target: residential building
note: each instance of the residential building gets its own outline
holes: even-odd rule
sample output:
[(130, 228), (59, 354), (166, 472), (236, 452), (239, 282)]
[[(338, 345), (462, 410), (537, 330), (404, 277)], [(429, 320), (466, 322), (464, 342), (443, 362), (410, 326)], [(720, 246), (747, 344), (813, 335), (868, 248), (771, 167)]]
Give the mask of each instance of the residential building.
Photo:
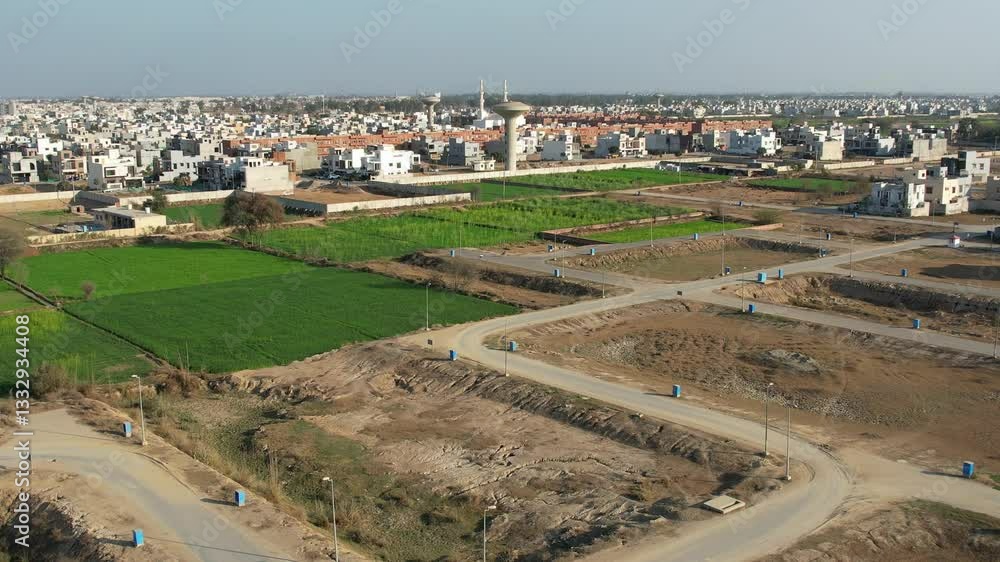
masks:
[(917, 169), (908, 168), (903, 170), (902, 177), (905, 182), (916, 182), (923, 181), (926, 186), (925, 198), (930, 206), (929, 211), (931, 215), (948, 215), (969, 212), (969, 202), (972, 184), (971, 176), (965, 175), (957, 176), (948, 174), (948, 168), (943, 166)]
[(814, 154), (816, 160), (821, 161), (838, 161), (843, 160), (844, 154), (844, 145), (843, 140), (814, 140), (810, 148), (811, 153)]
[(872, 187), (868, 210), (871, 214), (908, 217), (915, 217), (928, 216), (930, 205), (926, 200), (926, 184), (902, 180), (895, 181), (874, 183)]
[(625, 158), (637, 158), (646, 156), (648, 153), (646, 147), (646, 140), (644, 136), (633, 137), (624, 132), (611, 132), (598, 136), (595, 154), (598, 158), (620, 157)]
[(60, 181), (69, 181), (67, 182), (81, 181), (87, 178), (87, 173), (86, 158), (75, 154), (70, 150), (63, 149), (52, 160), (53, 171), (56, 177)]
[(39, 175), (40, 163), (38, 158), (34, 156), (25, 156), (21, 151), (12, 151), (3, 154), (2, 159), (2, 170), (0, 170), (0, 183), (35, 183), (39, 182)]
[(214, 157), (199, 164), (198, 173), (201, 182), (212, 190), (239, 190), (256, 193), (286, 193), (294, 189), (288, 166), (268, 161), (255, 157)]
[(167, 227), (167, 217), (153, 212), (149, 208), (139, 209), (133, 209), (131, 205), (124, 207), (111, 207), (95, 209), (93, 215), (96, 221), (102, 224), (108, 229), (135, 229), (145, 232), (151, 232), (158, 228)]
[(445, 153), (444, 164), (450, 166), (460, 166), (464, 167), (473, 166), (475, 162), (481, 161), (484, 157), (480, 144), (473, 142), (466, 142), (463, 138), (457, 137), (453, 137), (449, 139), (449, 143)]
[(389, 176), (409, 174), (420, 162), (420, 156), (408, 150), (397, 150), (394, 146), (386, 144), (378, 146), (370, 146), (364, 149), (332, 149), (329, 155), (328, 169), (335, 172), (367, 172), (374, 177), (381, 176)]
[(580, 147), (575, 141), (572, 132), (567, 130), (561, 133), (553, 139), (545, 140), (542, 146), (541, 159), (547, 161), (575, 161), (581, 159)]
[(960, 151), (956, 157), (946, 157), (941, 160), (941, 165), (947, 168), (949, 175), (956, 176), (967, 174), (971, 177), (973, 183), (981, 183), (986, 182), (991, 173), (991, 157), (980, 157), (976, 151)]
[(143, 188), (145, 184), (144, 180), (137, 167), (136, 158), (122, 156), (119, 149), (110, 149), (107, 154), (90, 156), (87, 161), (88, 189), (102, 191), (118, 191), (133, 188)]

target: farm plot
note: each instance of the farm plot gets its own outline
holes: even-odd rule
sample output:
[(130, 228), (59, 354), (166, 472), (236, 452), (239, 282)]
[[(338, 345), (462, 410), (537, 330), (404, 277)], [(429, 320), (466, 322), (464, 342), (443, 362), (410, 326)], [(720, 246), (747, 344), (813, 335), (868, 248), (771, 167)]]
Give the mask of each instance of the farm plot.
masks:
[(223, 206), (220, 204), (204, 204), (202, 205), (190, 205), (184, 206), (168, 207), (161, 212), (168, 217), (168, 220), (172, 223), (194, 223), (199, 225), (205, 229), (216, 229), (221, 227), (222, 221)]
[(654, 225), (651, 229), (648, 225), (614, 231), (596, 233), (587, 237), (594, 240), (610, 243), (625, 243), (694, 235), (696, 233), (701, 234), (719, 232), (723, 230), (734, 230), (752, 226), (744, 223), (723, 223), (715, 221), (701, 220), (688, 222), (672, 223)]
[[(30, 312), (29, 355), (32, 376), (38, 378), (38, 368), (46, 364), (58, 366), (67, 374), (69, 383), (111, 383), (124, 381), (134, 374), (142, 375), (150, 371), (153, 366), (138, 350), (114, 337), (61, 312), (54, 310), (35, 310)], [(16, 356), (15, 314), (0, 316), (0, 352), (13, 361)], [(6, 394), (12, 387), (16, 379), (13, 369), (6, 369), (0, 379), (0, 392)]]
[(519, 184), (554, 187), (598, 192), (645, 188), (659, 186), (674, 185), (727, 180), (728, 176), (685, 172), (670, 172), (651, 169), (621, 169), (557, 174), (521, 176), (510, 180)]
[(330, 268), (310, 268), (272, 276), (237, 279), (191, 287), (181, 287), (74, 303), (67, 310), (152, 352), (178, 366), (211, 372), (223, 372), (285, 364), (356, 342), (379, 339), (423, 328), (428, 311), (431, 325), (446, 325), (517, 312), (514, 307), (407, 283), (376, 275)]
[(168, 244), (114, 248), (101, 248), (82, 251), (44, 254), (23, 259), (14, 267), (11, 276), (50, 298), (63, 300), (82, 299), (84, 295), (83, 284), (88, 281), (94, 285), (93, 297), (97, 298), (221, 282), (236, 279), (275, 275), (305, 269), (304, 264), (283, 260), (219, 243), (206, 243)]
[(471, 192), (474, 201), (485, 202), (533, 197), (565, 195), (572, 192), (568, 190), (552, 189), (542, 187), (535, 187), (519, 185), (513, 185), (509, 183), (505, 186), (501, 183), (483, 183), (448, 184), (435, 187), (455, 192)]
[(790, 191), (801, 191), (834, 194), (854, 193), (867, 190), (860, 184), (862, 182), (828, 178), (769, 178), (748, 181), (750, 186)]
[(361, 217), (314, 228), (276, 229), (254, 235), (253, 242), (301, 256), (326, 259), (341, 263), (398, 257), (420, 250), (460, 247), (488, 247), (528, 241), (544, 230), (637, 219), (664, 214), (664, 208), (645, 204), (631, 204), (605, 199), (587, 198), (583, 199), (532, 199), (481, 206), (430, 210), (393, 217)]

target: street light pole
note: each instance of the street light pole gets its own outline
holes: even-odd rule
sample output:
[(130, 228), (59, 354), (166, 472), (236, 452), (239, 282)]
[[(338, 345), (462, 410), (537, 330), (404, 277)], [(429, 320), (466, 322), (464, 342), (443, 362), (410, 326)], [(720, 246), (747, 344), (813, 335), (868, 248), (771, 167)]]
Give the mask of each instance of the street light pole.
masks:
[(850, 277), (854, 278), (854, 239), (852, 236), (851, 240), (851, 244), (850, 265)]
[(429, 289), (432, 283), (428, 282), (425, 288), (425, 331), (429, 331)]
[(509, 319), (507, 319), (505, 325), (505, 329), (503, 341), (504, 351), (504, 375), (509, 377), (508, 366), (508, 352), (510, 347), (509, 338)]
[(142, 444), (144, 447), (147, 443), (145, 431), (144, 415), (142, 395), (142, 388), (141, 379), (139, 375), (132, 375), (132, 378), (136, 378), (138, 385), (139, 402), (140, 412), (140, 420), (141, 430)]
[(789, 404), (786, 408), (786, 452), (785, 481), (791, 481), (790, 470), (790, 465), (791, 461), (790, 452), (790, 415), (791, 407)]
[(741, 311), (744, 312), (746, 311), (745, 300), (745, 280), (746, 266), (743, 266), (741, 274), (740, 292), (741, 300)]
[(772, 387), (774, 383), (768, 383), (765, 394), (765, 409), (764, 416), (765, 426), (764, 447), (763, 456), (766, 457), (768, 456), (768, 436), (769, 428), (768, 409), (770, 392)]
[(720, 207), (720, 211), (722, 219), (722, 273), (725, 277), (726, 257), (726, 240), (725, 223), (725, 219), (724, 208)]
[(335, 546), (335, 562), (339, 562), (339, 543), (337, 533), (336, 511), (335, 500), (335, 492), (333, 479), (327, 476), (322, 479), (323, 482), (330, 481), (331, 499), (332, 519), (333, 535)]
[(483, 527), (483, 562), (487, 562), (487, 515), (488, 511), (497, 510), (497, 505), (491, 505), (484, 508)]
[(994, 322), (995, 326), (994, 337), (994, 348), (993, 355), (994, 359), (998, 359), (998, 344), (1000, 344), (1000, 305), (995, 303), (996, 308), (995, 311), (995, 317)]

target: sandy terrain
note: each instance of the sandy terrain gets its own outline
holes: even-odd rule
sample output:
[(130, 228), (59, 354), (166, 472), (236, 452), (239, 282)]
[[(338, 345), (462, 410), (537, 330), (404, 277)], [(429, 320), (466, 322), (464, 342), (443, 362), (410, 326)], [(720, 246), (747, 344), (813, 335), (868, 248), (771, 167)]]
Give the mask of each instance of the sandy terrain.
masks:
[[(668, 281), (681, 282), (718, 277), (723, 273), (723, 240), (720, 236), (696, 241), (681, 241), (659, 246), (633, 248), (601, 253), (595, 256), (581, 256), (556, 260), (557, 264), (567, 267), (601, 270)], [(738, 275), (745, 269), (751, 273), (755, 270), (807, 259), (818, 257), (818, 249), (808, 246), (798, 246), (728, 235), (725, 239), (725, 265), (731, 268), (734, 275)]]
[(896, 454), (953, 470), (955, 459), (973, 455), (981, 459), (987, 472), (1000, 472), (1000, 367), (987, 358), (961, 356), (930, 348), (922, 350), (900, 341), (758, 316), (748, 316), (696, 304), (672, 302), (638, 306), (539, 327), (511, 334), (525, 353), (545, 361), (567, 366), (658, 393), (668, 393), (673, 383), (684, 383), (689, 397), (722, 407), (759, 413), (767, 384), (773, 382), (772, 406), (794, 405), (796, 422), (813, 426), (818, 439), (853, 442), (876, 452)]
[(386, 199), (391, 197), (373, 194), (359, 189), (343, 190), (338, 190), (323, 188), (309, 190), (295, 189), (292, 198), (311, 202), (331, 204)]
[(945, 332), (956, 336), (993, 342), (995, 331), (995, 307), (988, 300), (946, 294), (919, 287), (850, 279), (845, 276), (821, 275), (790, 276), (781, 282), (776, 280), (764, 285), (750, 283), (742, 287), (736, 285), (724, 287), (718, 291), (723, 294), (732, 294), (756, 301), (795, 306), (837, 313), (893, 326), (910, 327), (914, 318), (922, 319), (922, 329)]
[(881, 258), (859, 262), (854, 265), (857, 270), (874, 272), (896, 276), (900, 275), (902, 269), (908, 269), (909, 276), (916, 278), (939, 282), (949, 281), (962, 285), (991, 288), (1000, 288), (1000, 248), (992, 255), (987, 249), (971, 248), (954, 249), (941, 246), (904, 252)]
[(822, 199), (811, 193), (776, 190), (739, 184), (727, 183), (725, 184), (669, 186), (653, 190), (659, 193), (732, 201), (743, 201), (747, 203), (757, 203), (787, 205), (839, 205), (857, 202), (861, 198), (856, 195), (840, 195)]

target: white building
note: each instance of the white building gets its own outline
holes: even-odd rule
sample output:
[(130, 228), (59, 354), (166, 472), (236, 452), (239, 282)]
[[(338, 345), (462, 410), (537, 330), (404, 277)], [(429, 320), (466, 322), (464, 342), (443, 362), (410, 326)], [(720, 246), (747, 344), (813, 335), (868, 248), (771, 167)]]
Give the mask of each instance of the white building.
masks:
[(393, 145), (382, 145), (380, 146), (370, 146), (365, 149), (332, 149), (328, 157), (329, 161), (328, 168), (333, 171), (350, 172), (367, 172), (374, 177), (402, 175), (411, 173), (413, 168), (420, 164), (420, 156), (409, 150), (397, 150)]
[(646, 141), (645, 136), (632, 137), (626, 133), (618, 132), (610, 132), (603, 135), (598, 136), (595, 155), (600, 158), (608, 158), (612, 156), (626, 158), (635, 158), (647, 156)]
[(110, 149), (107, 154), (90, 156), (87, 161), (88, 189), (102, 191), (118, 191), (130, 188), (142, 188), (145, 184), (134, 157), (122, 156), (119, 149)]
[(547, 140), (543, 142), (541, 156), (542, 160), (549, 161), (573, 161), (581, 159), (579, 145), (574, 142), (573, 134), (569, 131), (565, 131), (553, 139)]
[(198, 173), (199, 177), (210, 189), (221, 190), (240, 190), (255, 193), (290, 193), (293, 188), (288, 166), (284, 164), (279, 164), (256, 157), (221, 157), (210, 159), (199, 164)]
[(26, 157), (20, 152), (9, 152), (2, 155), (2, 170), (0, 170), (0, 183), (35, 183), (39, 182), (39, 176), (38, 174), (40, 163), (37, 157)]
[(948, 168), (940, 166), (923, 169), (904, 169), (902, 177), (905, 182), (924, 182), (926, 186), (926, 201), (929, 205), (929, 213), (935, 215), (949, 215), (969, 212), (969, 202), (972, 185), (971, 176), (966, 175), (958, 176), (948, 175)]
[(873, 214), (907, 217), (928, 217), (930, 206), (926, 201), (926, 187), (924, 183), (918, 183), (903, 181), (873, 183), (868, 211)]

